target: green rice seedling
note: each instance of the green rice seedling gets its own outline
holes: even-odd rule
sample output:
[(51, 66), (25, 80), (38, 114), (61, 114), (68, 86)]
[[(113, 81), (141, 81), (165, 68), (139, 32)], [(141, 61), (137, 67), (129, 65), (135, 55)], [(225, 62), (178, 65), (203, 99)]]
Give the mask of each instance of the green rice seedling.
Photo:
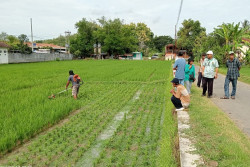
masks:
[[(161, 101), (164, 97), (165, 84), (152, 84), (151, 81), (160, 80), (166, 80), (167, 75), (162, 72), (162, 69), (169, 68), (170, 63), (158, 61), (154, 62), (105, 61), (101, 62), (97, 61), (73, 61), (67, 62), (62, 62), (58, 65), (50, 62), (40, 64), (18, 65), (13, 68), (18, 71), (17, 80), (27, 80), (27, 76), (21, 72), (28, 72), (35, 73), (39, 80), (34, 83), (30, 82), (17, 84), (12, 81), (10, 88), (14, 90), (6, 100), (0, 95), (0, 101), (15, 103), (14, 96), (21, 95), (25, 98), (20, 101), (20, 105), (9, 108), (5, 106), (6, 112), (11, 114), (13, 120), (7, 119), (7, 124), (3, 125), (8, 128), (12, 126), (14, 122), (20, 130), (12, 137), (12, 141), (5, 141), (0, 138), (0, 148), (4, 148), (10, 143), (16, 140), (28, 138), (35, 133), (39, 133), (41, 129), (56, 123), (68, 115), (72, 111), (79, 108), (83, 108), (77, 115), (70, 116), (69, 120), (63, 125), (42, 136), (35, 140), (27, 155), (35, 156), (37, 161), (34, 162), (34, 166), (43, 165), (43, 160), (47, 162), (49, 166), (66, 166), (76, 162), (85, 152), (93, 146), (101, 132), (106, 128), (108, 124), (123, 107), (127, 105), (137, 91), (144, 85), (142, 93), (131, 105), (130, 113), (126, 114), (122, 124), (111, 138), (111, 142), (107, 142), (106, 147), (114, 151), (108, 156), (105, 150), (97, 162), (97, 166), (103, 166), (105, 163), (113, 165), (142, 164), (141, 159), (145, 158), (141, 153), (140, 147), (151, 146), (146, 148), (147, 152), (147, 156), (152, 153), (153, 158), (156, 151), (156, 145), (152, 145), (153, 142), (158, 143), (159, 137), (153, 137), (156, 135), (160, 136), (160, 130), (156, 131), (156, 126), (160, 126), (156, 119), (160, 119), (160, 114), (150, 111), (158, 111), (157, 106), (164, 106)], [(66, 95), (64, 95), (49, 101), (43, 98), (52, 93), (47, 90), (59, 91), (64, 86), (67, 73), (63, 69), (71, 67), (72, 63), (79, 69), (79, 74), (84, 73), (84, 77), (90, 83), (86, 83), (80, 90), (79, 100), (75, 101)], [(137, 150), (131, 150), (131, 146), (136, 143), (138, 146)], [(145, 131), (149, 125), (153, 132), (149, 134)], [(126, 151), (124, 156), (118, 153)], [(55, 156), (59, 154), (56, 159), (50, 158)], [(148, 159), (149, 164), (153, 164), (150, 159)], [(29, 98), (30, 93), (34, 98)], [(15, 144), (10, 144), (9, 149)], [(125, 160), (120, 160), (122, 156)], [(15, 160), (10, 157), (10, 161)], [(3, 124), (0, 118), (0, 124)], [(24, 161), (30, 161), (28, 158)], [(32, 89), (27, 90), (30, 86)], [(114, 164), (111, 159), (115, 160)], [(32, 72), (29, 68), (33, 68)], [(8, 137), (7, 133), (3, 133)], [(14, 111), (19, 111), (19, 114)], [(3, 118), (10, 118), (5, 116)]]

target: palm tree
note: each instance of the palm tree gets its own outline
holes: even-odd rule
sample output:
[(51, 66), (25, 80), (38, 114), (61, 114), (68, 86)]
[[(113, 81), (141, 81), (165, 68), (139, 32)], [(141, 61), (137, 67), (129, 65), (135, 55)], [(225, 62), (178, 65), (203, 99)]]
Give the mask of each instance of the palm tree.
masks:
[(246, 30), (245, 28), (241, 28), (239, 23), (235, 25), (233, 24), (235, 23), (230, 23), (226, 24), (224, 22), (221, 26), (217, 26), (220, 28), (216, 29), (215, 30), (215, 34), (216, 34), (225, 40), (225, 50), (227, 54), (230, 50), (236, 51), (237, 49), (240, 45), (242, 38), (242, 37)]
[(217, 35), (225, 40), (225, 46), (224, 44), (225, 48), (226, 52), (227, 52), (231, 50), (230, 47), (230, 43), (232, 40), (231, 41), (232, 35), (232, 26), (234, 25), (230, 24), (227, 24), (223, 23), (222, 25), (218, 26), (220, 28), (215, 29), (215, 34), (217, 34)]
[(232, 33), (232, 50), (235, 51), (241, 46), (242, 38), (242, 37), (244, 34), (246, 30), (245, 28), (240, 28), (240, 23), (239, 23), (235, 25), (232, 30), (233, 30)]
[(250, 29), (250, 22), (247, 20), (243, 20), (245, 21), (241, 22), (242, 26), (242, 28), (247, 30), (248, 32)]

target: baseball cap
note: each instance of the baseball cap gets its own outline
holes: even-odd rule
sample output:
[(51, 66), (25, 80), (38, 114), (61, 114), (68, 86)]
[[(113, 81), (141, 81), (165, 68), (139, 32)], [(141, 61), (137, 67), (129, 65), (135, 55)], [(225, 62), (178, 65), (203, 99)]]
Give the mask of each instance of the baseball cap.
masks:
[(177, 84), (179, 84), (179, 79), (175, 78), (170, 82)]
[(230, 50), (229, 55), (234, 54), (234, 53), (235, 52), (231, 51)]
[(209, 50), (211, 51), (209, 51), (205, 54), (209, 55), (207, 54), (212, 54), (213, 56), (213, 51)]

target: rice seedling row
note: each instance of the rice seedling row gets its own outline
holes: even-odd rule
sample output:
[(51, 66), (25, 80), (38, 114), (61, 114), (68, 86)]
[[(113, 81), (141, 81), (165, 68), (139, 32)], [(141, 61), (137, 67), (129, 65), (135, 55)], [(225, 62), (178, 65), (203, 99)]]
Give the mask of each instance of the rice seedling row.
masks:
[[(70, 122), (61, 127), (57, 128), (51, 132), (37, 139), (26, 151), (16, 155), (8, 157), (8, 165), (34, 165), (39, 166), (50, 165), (54, 166), (65, 164), (65, 160), (69, 164), (74, 164), (91, 145), (95, 142), (96, 138), (99, 134), (105, 127), (109, 121), (113, 118), (117, 111), (126, 103), (126, 99), (130, 99), (131, 97), (138, 87), (137, 85), (130, 85), (130, 89), (127, 89), (127, 85), (120, 85), (116, 87), (120, 89), (114, 89), (114, 85), (112, 85), (113, 89), (108, 96), (84, 110), (70, 119)], [(109, 98), (109, 100), (105, 100), (105, 98)], [(123, 102), (119, 103), (120, 99)]]
[[(0, 124), (3, 129), (1, 132), (0, 145), (0, 153), (6, 154), (6, 150), (10, 150), (19, 142), (23, 142), (41, 131), (45, 128), (57, 123), (61, 119), (68, 115), (72, 110), (81, 109), (81, 111), (71, 117), (66, 123), (59, 126), (32, 139), (26, 148), (21, 148), (16, 152), (5, 155), (0, 160), (0, 165), (12, 165), (57, 166), (68, 166), (75, 165), (96, 142), (99, 136), (122, 108), (127, 105), (131, 105), (122, 122), (112, 137), (105, 141), (104, 148), (99, 156), (94, 162), (94, 166), (156, 166), (161, 129), (161, 124), (165, 95), (166, 84), (169, 74), (170, 63), (158, 61), (151, 62), (117, 61), (73, 61), (69, 62), (57, 62), (25, 64), (23, 71), (20, 71), (22, 65), (11, 65), (6, 67), (17, 77), (18, 82), (10, 81), (5, 90), (1, 90), (0, 100), (2, 101), (1, 106)], [(80, 89), (79, 100), (76, 101), (70, 98), (70, 92), (64, 94), (52, 100), (45, 98), (53, 92), (60, 91), (67, 79), (65, 68), (71, 69), (72, 65), (79, 70), (76, 72), (83, 75), (82, 79), (87, 82)], [(138, 90), (142, 91), (139, 98), (132, 103), (129, 102)], [(31, 81), (25, 72), (38, 76), (37, 80)], [(2, 84), (6, 84), (7, 75), (4, 75)]]
[(160, 135), (160, 130), (164, 99), (164, 94), (165, 84), (158, 84), (156, 85), (150, 85), (146, 87), (140, 97), (139, 103), (136, 103), (133, 108), (129, 113), (124, 119), (124, 121), (118, 129), (116, 133), (109, 141), (105, 149), (101, 154), (101, 156), (94, 162), (95, 166), (156, 166), (157, 152), (157, 148), (159, 143)]

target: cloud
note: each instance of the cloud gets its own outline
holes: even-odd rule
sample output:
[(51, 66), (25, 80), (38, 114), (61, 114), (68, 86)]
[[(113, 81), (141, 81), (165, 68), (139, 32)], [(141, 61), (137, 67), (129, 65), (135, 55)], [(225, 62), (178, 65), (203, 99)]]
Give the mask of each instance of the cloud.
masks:
[[(3, 31), (11, 34), (18, 35), (22, 33), (30, 35), (30, 18), (33, 17), (33, 22), (34, 34), (37, 39), (41, 39), (52, 38), (64, 33), (65, 30), (69, 30), (74, 33), (76, 32), (75, 23), (83, 18), (95, 20), (103, 16), (110, 18), (122, 18), (126, 23), (135, 22), (143, 22), (147, 24), (156, 35), (170, 35), (174, 38), (174, 27), (176, 23), (180, 2), (180, 0), (173, 1), (169, 0), (135, 0), (131, 1), (123, 0), (95, 0), (91, 1), (87, 0), (45, 0), (41, 1), (27, 0), (10, 0), (1, 2), (0, 10), (1, 12), (0, 18), (1, 22), (0, 27), (0, 32)], [(212, 32), (214, 27), (216, 27), (224, 22), (237, 22), (242, 21), (245, 19), (250, 19), (250, 4), (248, 0), (243, 0), (239, 1), (233, 0), (203, 0), (184, 0), (183, 7), (179, 23), (180, 28), (182, 20), (191, 18), (200, 21), (202, 26), (206, 28), (208, 32)]]

